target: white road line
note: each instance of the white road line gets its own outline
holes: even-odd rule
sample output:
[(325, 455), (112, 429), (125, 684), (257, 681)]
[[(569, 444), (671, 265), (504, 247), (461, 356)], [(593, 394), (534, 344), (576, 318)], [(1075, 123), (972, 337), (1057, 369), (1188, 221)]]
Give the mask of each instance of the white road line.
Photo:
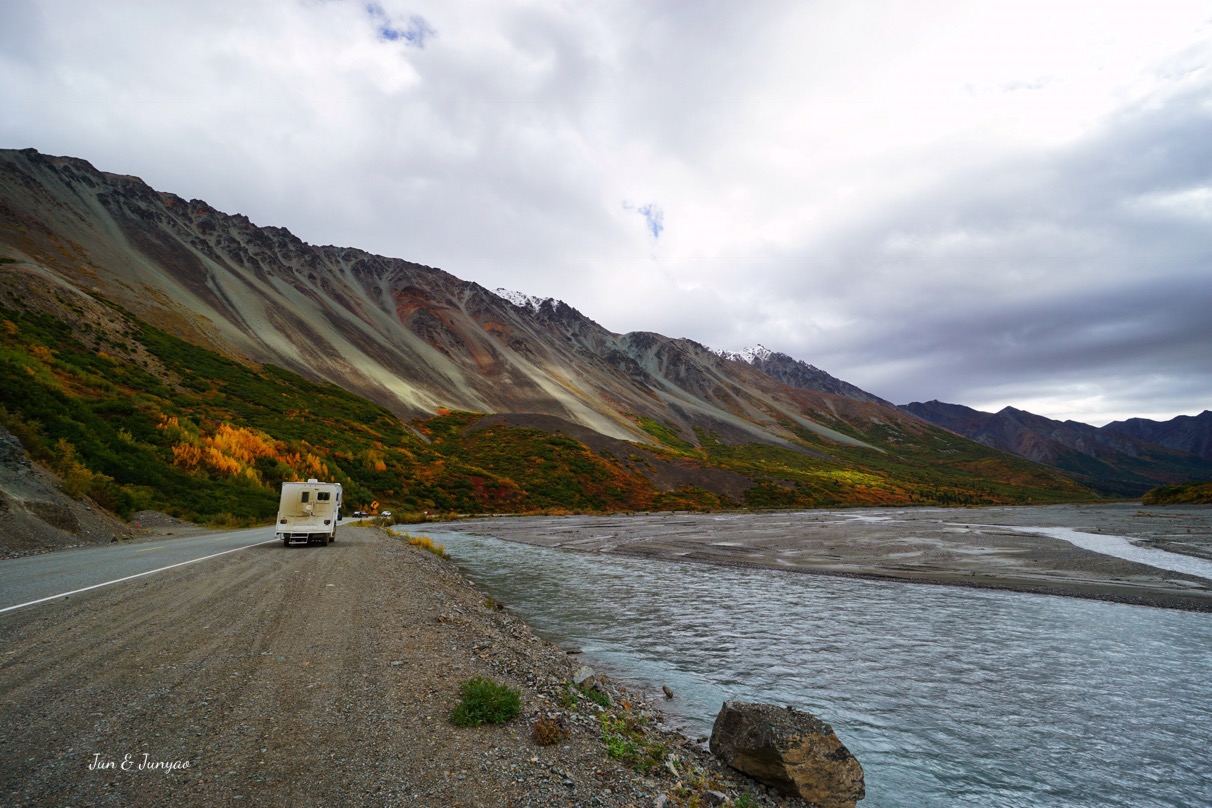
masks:
[(277, 541), (277, 538), (238, 548), (235, 548), (206, 556), (182, 562), (93, 585), (79, 589), (46, 597), (20, 604), (0, 609), (0, 614), (57, 599), (62, 598), (133, 579), (198, 562), (229, 553)]

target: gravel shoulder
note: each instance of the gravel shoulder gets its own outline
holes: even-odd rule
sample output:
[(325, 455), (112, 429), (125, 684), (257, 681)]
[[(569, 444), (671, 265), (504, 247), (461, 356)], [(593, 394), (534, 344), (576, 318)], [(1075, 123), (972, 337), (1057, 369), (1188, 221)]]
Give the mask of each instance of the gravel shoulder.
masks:
[[(496, 606), (467, 582), (450, 562), (373, 528), (345, 528), (332, 546), (301, 548), (262, 545), (190, 566), (5, 615), (0, 622), (0, 801), (7, 805), (381, 805), (458, 806), (653, 805), (664, 795), (671, 805), (689, 805), (713, 789), (734, 799), (747, 792), (757, 805), (790, 805), (722, 766), (682, 737), (656, 729), (656, 709), (609, 682), (613, 713), (643, 727), (648, 742), (669, 746), (671, 764), (643, 774), (606, 752), (598, 707), (584, 696), (571, 705), (564, 695), (578, 658), (535, 636), (523, 621)], [(449, 722), (463, 680), (484, 675), (521, 691), (522, 715), (505, 725), (462, 729)], [(539, 747), (531, 734), (539, 717), (558, 719), (568, 733), (559, 744)]]

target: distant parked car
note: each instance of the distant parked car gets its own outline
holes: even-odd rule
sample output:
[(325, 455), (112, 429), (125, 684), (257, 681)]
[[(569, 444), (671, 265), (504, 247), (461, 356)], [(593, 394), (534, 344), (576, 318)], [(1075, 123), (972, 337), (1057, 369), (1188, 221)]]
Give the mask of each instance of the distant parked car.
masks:
[(391, 517), (392, 515), (392, 511), (388, 510), (383, 510), (380, 515), (383, 517)]
[(366, 516), (365, 512), (359, 510), (353, 512), (352, 517), (355, 518), (361, 518)]

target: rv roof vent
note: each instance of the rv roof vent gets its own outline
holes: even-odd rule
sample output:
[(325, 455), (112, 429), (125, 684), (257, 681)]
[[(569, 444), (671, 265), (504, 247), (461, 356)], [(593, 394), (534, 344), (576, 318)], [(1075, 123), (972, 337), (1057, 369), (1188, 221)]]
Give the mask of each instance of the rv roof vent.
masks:
[(308, 481), (310, 483), (316, 483), (319, 481), (315, 478), (309, 478)]

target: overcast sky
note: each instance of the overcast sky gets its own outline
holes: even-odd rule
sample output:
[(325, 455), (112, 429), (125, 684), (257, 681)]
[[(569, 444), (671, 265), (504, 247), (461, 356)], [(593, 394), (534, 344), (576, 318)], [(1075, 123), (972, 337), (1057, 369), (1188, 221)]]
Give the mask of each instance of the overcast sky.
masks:
[(613, 331), (648, 330), (735, 350), (760, 342), (898, 403), (936, 399), (993, 411), (1007, 405), (1098, 425), (1131, 415), (1164, 419), (1212, 408), (1212, 7), (1205, 0), (1108, 3), (1104, 0), (906, 0), (758, 2), (347, 0), (3, 0), (0, 4), (0, 146), (82, 157), (104, 171), (137, 175), (154, 187), (289, 230), (310, 243), (357, 247), (442, 268), (464, 279), (566, 301)]

